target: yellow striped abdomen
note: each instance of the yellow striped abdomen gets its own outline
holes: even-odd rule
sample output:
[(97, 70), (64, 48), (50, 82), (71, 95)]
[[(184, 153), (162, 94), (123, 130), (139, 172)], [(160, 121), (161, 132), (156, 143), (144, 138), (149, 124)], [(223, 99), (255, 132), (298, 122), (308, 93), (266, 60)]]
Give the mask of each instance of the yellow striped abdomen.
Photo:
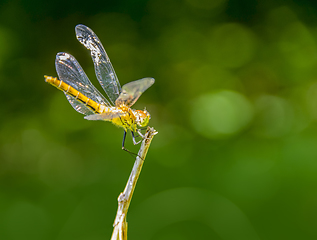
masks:
[(102, 105), (87, 97), (74, 88), (68, 84), (56, 78), (49, 76), (44, 76), (46, 82), (52, 85), (58, 89), (73, 97), (77, 100), (81, 102), (91, 109), (96, 113), (102, 113), (106, 112), (106, 106)]

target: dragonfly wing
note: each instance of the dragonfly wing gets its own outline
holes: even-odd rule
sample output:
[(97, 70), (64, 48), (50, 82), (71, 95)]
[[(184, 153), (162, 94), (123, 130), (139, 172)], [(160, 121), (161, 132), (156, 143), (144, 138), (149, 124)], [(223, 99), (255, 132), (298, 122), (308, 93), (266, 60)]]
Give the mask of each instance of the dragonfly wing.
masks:
[(94, 114), (86, 116), (85, 115), (85, 119), (90, 120), (98, 120), (111, 121), (112, 119), (120, 117), (122, 115), (124, 115), (122, 113), (108, 112), (100, 114)]
[(126, 84), (122, 87), (122, 91), (115, 103), (116, 103), (116, 106), (119, 106), (123, 104), (128, 106), (129, 107), (130, 107), (134, 104), (144, 91), (148, 89), (151, 85), (153, 85), (155, 81), (154, 78), (142, 78), (144, 79), (137, 80)]
[[(56, 56), (56, 62), (55, 60), (56, 69), (59, 79), (68, 84), (87, 97), (93, 100), (98, 103), (108, 106), (110, 106), (110, 104), (106, 98), (102, 96), (102, 95), (92, 84), (78, 62), (73, 56), (67, 53), (60, 52)], [(67, 98), (70, 103), (74, 108), (77, 111), (83, 114), (88, 114), (91, 110), (86, 106), (73, 97), (69, 96)]]
[(95, 70), (97, 78), (102, 87), (108, 96), (111, 102), (114, 104), (119, 95), (121, 91), (121, 87), (115, 72), (108, 56), (104, 48), (96, 34), (92, 30), (86, 26), (80, 24), (76, 26), (75, 30), (76, 32), (76, 36), (79, 42), (85, 46), (91, 52), (91, 56), (94, 63)]
[(85, 115), (89, 115), (94, 114), (94, 111), (93, 111), (84, 104), (81, 102), (77, 100), (76, 99), (75, 97), (71, 96), (66, 93), (65, 94), (67, 99), (72, 106), (76, 111)]

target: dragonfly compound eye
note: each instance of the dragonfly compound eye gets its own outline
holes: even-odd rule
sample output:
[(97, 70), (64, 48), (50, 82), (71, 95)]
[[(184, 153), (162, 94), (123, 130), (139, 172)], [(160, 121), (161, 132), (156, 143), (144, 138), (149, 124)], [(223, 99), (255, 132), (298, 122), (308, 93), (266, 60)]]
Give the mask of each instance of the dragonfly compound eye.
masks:
[(141, 111), (143, 110), (135, 110), (136, 120), (137, 124), (141, 127), (144, 127), (148, 125), (150, 118), (150, 114), (145, 110)]

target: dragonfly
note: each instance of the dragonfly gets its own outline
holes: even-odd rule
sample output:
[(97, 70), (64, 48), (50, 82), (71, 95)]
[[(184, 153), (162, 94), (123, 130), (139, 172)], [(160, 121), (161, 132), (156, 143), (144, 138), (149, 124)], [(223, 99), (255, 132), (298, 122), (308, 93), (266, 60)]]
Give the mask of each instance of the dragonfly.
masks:
[(100, 120), (112, 122), (115, 125), (124, 129), (122, 145), (122, 149), (129, 152), (125, 147), (125, 140), (128, 131), (131, 131), (132, 138), (134, 145), (138, 144), (141, 140), (137, 142), (135, 138), (139, 136), (145, 138), (141, 132), (148, 124), (150, 119), (150, 115), (146, 109), (142, 110), (137, 110), (131, 109), (132, 105), (137, 101), (141, 94), (154, 84), (154, 78), (145, 78), (127, 83), (121, 87), (113, 67), (107, 54), (97, 35), (89, 28), (84, 25), (80, 24), (75, 27), (76, 36), (79, 42), (89, 50), (94, 64), (95, 72), (97, 78), (101, 86), (105, 92), (109, 100), (101, 94), (91, 82), (78, 62), (71, 54), (63, 52), (57, 53), (55, 63), (58, 78), (48, 76), (44, 76), (46, 82), (63, 91), (72, 107), (79, 113), (86, 115), (84, 118), (88, 120)]

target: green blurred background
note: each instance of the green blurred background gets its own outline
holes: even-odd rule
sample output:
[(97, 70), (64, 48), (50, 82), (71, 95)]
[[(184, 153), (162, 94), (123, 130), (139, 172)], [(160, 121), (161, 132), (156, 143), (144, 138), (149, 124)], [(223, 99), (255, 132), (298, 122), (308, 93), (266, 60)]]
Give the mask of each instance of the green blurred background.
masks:
[[(69, 52), (76, 57), (92, 81), (99, 89), (89, 52), (75, 39), (74, 27), (81, 23), (93, 29), (105, 47), (122, 85), (130, 81), (146, 77), (154, 77), (157, 81), (139, 99), (133, 108), (142, 109), (146, 107), (152, 116), (150, 123), (159, 133), (154, 138), (133, 198), (128, 217), (130, 239), (176, 240), (181, 239), (244, 239), (317, 239), (317, 4), (307, 0), (296, 1), (206, 0), (72, 1), (55, 1), (1, 0), (0, 6), (0, 239), (93, 240), (110, 239), (119, 193), (123, 190), (133, 164), (133, 157), (120, 149), (123, 131), (109, 123), (84, 120), (82, 115), (73, 110), (62, 93), (44, 82), (43, 74), (57, 76), (54, 63), (56, 52)], [(126, 146), (136, 152), (139, 146), (133, 146), (129, 137)]]

